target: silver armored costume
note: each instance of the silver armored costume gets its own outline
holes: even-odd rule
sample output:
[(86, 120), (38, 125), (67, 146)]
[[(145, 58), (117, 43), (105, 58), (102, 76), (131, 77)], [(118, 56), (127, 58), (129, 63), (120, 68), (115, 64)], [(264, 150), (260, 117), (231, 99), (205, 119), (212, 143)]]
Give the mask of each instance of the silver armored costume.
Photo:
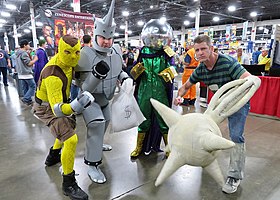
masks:
[(86, 47), (81, 50), (81, 57), (78, 65), (76, 69), (76, 81), (78, 85), (83, 91), (87, 91), (91, 93), (96, 100), (82, 112), (87, 128), (85, 162), (89, 167), (88, 174), (92, 181), (99, 183), (103, 183), (107, 180), (101, 171), (98, 165), (101, 164), (103, 140), (105, 132), (110, 120), (109, 101), (113, 98), (116, 86), (118, 81), (122, 82), (129, 77), (126, 73), (122, 71), (122, 67), (123, 63), (121, 50), (118, 45), (114, 45), (107, 48), (102, 47), (98, 44), (97, 37), (101, 37), (104, 39), (109, 39), (113, 38), (116, 26), (113, 19), (114, 4), (116, 2), (113, 0), (109, 12), (103, 19), (95, 18), (95, 26), (93, 42), (93, 48)]

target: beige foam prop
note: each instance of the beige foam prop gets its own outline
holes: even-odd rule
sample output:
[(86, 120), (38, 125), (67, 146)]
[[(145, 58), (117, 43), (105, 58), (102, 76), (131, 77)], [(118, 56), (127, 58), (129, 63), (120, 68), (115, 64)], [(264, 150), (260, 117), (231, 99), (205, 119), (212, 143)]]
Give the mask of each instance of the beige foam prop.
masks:
[(159, 175), (156, 180), (155, 185), (158, 186), (183, 165), (199, 166), (204, 168), (220, 185), (224, 185), (224, 178), (216, 159), (219, 151), (222, 150), (232, 148), (235, 144), (231, 141), (223, 138), (220, 130), (218, 124), (237, 111), (248, 102), (260, 85), (260, 79), (255, 76), (250, 76), (246, 78), (233, 81), (226, 84), (217, 91), (213, 97), (207, 109), (204, 114), (198, 113), (193, 113), (181, 115), (164, 105), (154, 99), (150, 99), (153, 106), (158, 112), (169, 127), (168, 140), (168, 145), (165, 151), (170, 152), (169, 156), (166, 161)]

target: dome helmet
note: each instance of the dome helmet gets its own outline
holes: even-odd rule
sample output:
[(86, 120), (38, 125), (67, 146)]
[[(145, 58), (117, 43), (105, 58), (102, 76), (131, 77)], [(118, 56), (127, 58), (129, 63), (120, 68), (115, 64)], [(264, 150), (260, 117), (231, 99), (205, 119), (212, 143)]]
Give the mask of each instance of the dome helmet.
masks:
[(159, 49), (163, 47), (163, 46), (170, 45), (171, 42), (173, 37), (173, 30), (169, 23), (165, 22), (163, 22), (159, 19), (152, 19), (146, 23), (143, 28), (141, 34), (141, 38), (145, 46)]
[(93, 46), (95, 50), (102, 52), (109, 52), (111, 51), (111, 47), (109, 48), (104, 48), (99, 46), (97, 42), (97, 35), (102, 36), (105, 38), (113, 38), (115, 33), (116, 25), (113, 18), (114, 12), (114, 10), (115, 0), (112, 0), (110, 8), (107, 14), (104, 18), (94, 18), (94, 35)]

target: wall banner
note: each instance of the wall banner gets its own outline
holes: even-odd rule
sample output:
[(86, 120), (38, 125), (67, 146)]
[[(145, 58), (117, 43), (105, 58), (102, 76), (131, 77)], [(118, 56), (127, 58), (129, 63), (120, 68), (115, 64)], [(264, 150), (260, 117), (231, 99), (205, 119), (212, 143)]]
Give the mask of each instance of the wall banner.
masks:
[(44, 10), (41, 10), (40, 15), (40, 20), (43, 24), (42, 30), (41, 28), (41, 33), (37, 33), (39, 37), (44, 37), (47, 43), (46, 51), (49, 56), (53, 56), (57, 51), (58, 44), (59, 40), (63, 35), (68, 34), (72, 35), (78, 38), (82, 41), (82, 39), (85, 34), (93, 36), (94, 26), (94, 20), (93, 22), (94, 15), (86, 13), (80, 13), (57, 9), (52, 9), (48, 8)]

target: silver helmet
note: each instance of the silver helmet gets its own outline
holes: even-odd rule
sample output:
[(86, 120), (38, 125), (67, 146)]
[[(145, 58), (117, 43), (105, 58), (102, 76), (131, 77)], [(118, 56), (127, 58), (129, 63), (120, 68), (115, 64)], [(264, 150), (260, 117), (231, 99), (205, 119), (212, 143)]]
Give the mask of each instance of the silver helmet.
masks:
[(169, 23), (160, 21), (159, 19), (151, 19), (150, 21), (145, 24), (142, 30), (141, 37), (142, 40), (145, 46), (156, 48), (160, 48), (166, 45), (169, 45), (172, 39), (173, 35), (173, 30)]
[(94, 37), (93, 43), (93, 47), (98, 51), (103, 52), (110, 52), (111, 50), (111, 46), (110, 48), (106, 48), (100, 47), (97, 43), (97, 35), (102, 36), (105, 38), (113, 38), (115, 33), (116, 25), (113, 18), (114, 12), (114, 10), (115, 0), (112, 0), (110, 8), (107, 14), (104, 18), (95, 18), (94, 25), (94, 33), (93, 37)]

